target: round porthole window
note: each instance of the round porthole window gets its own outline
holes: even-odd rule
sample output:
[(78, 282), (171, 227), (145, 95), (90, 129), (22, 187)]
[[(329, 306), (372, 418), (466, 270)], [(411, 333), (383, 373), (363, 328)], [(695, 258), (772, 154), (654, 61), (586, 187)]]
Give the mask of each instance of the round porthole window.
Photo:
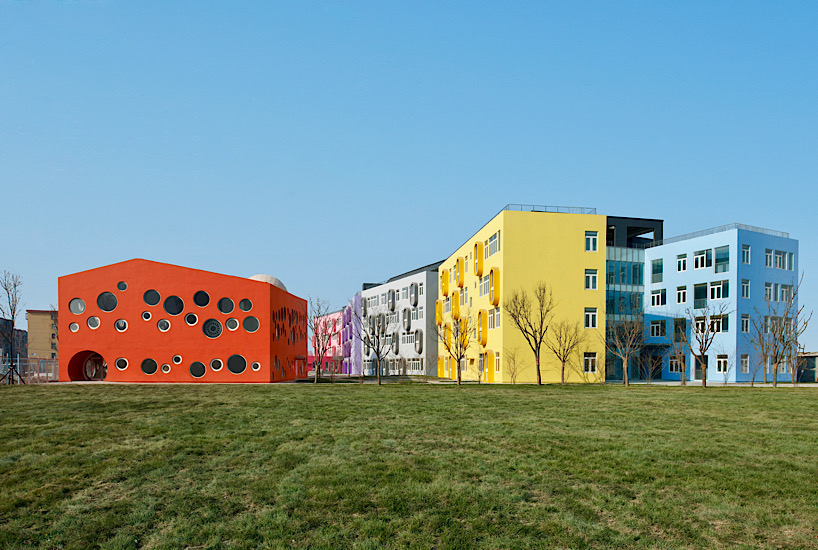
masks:
[(109, 292), (103, 292), (98, 296), (97, 300), (97, 304), (100, 310), (104, 312), (111, 312), (116, 308), (117, 304), (117, 298), (113, 293)]
[(239, 308), (244, 312), (248, 312), (252, 309), (253, 305), (252, 301), (248, 299), (244, 298), (246, 299), (242, 299), (239, 303)]
[(124, 291), (126, 290), (128, 286), (126, 282), (122, 281), (121, 281), (117, 283), (117, 289), (120, 291)]
[(234, 308), (234, 302), (229, 298), (221, 298), (218, 302), (217, 306), (221, 313), (228, 314), (232, 312)]
[(170, 373), (171, 369), (170, 365), (168, 364), (163, 364), (161, 368), (161, 371), (165, 374), (166, 374)]
[(206, 337), (211, 338), (216, 338), (220, 336), (222, 332), (222, 325), (218, 320), (214, 319), (207, 319), (203, 324), (202, 328), (204, 333)]
[(165, 319), (160, 319), (157, 324), (158, 329), (162, 332), (167, 332), (170, 328), (170, 321), (169, 321)]
[(145, 292), (143, 296), (144, 301), (147, 305), (151, 306), (155, 306), (161, 301), (161, 297), (158, 291), (152, 289)]
[(200, 378), (204, 376), (206, 369), (204, 363), (196, 361), (190, 365), (190, 374), (195, 378)]
[(142, 372), (148, 375), (152, 375), (156, 373), (158, 369), (158, 365), (156, 361), (152, 359), (145, 359), (141, 364), (141, 368)]
[(259, 328), (259, 322), (257, 318), (252, 316), (247, 316), (243, 321), (243, 326), (246, 331), (250, 333), (256, 332)]
[(120, 319), (115, 322), (115, 329), (119, 332), (123, 332), (127, 329), (128, 325), (127, 321), (123, 319)]
[(195, 326), (198, 322), (198, 318), (196, 314), (192, 313), (188, 313), (185, 317), (185, 321), (187, 325), (191, 326)]
[(151, 312), (147, 311), (144, 311), (141, 316), (143, 320), (148, 321), (152, 318), (152, 316)]
[(125, 358), (119, 358), (115, 361), (115, 365), (118, 370), (125, 370), (128, 366), (128, 360)]
[(79, 298), (73, 298), (69, 303), (69, 311), (77, 316), (85, 312), (86, 306), (85, 302)]
[(259, 371), (261, 367), (260, 363), (258, 362), (253, 362), (251, 365), (251, 370), (255, 371)]
[(235, 318), (228, 318), (225, 324), (228, 330), (233, 331), (234, 331), (238, 328), (239, 324), (238, 320)]
[(92, 316), (88, 318), (87, 323), (88, 327), (95, 330), (96, 329), (100, 326), (100, 322), (99, 318), (95, 316)]
[(208, 293), (200, 290), (194, 294), (193, 300), (196, 305), (200, 307), (204, 307), (208, 305), (210, 301), (210, 297)]
[(78, 323), (74, 322), (69, 324), (69, 330), (73, 333), (78, 332), (79, 328), (79, 327)]
[(211, 360), (210, 365), (211, 369), (216, 372), (220, 371), (223, 367), (223, 363), (222, 360), (218, 359), (215, 359)]
[(172, 361), (175, 364), (181, 364), (182, 360), (182, 358), (179, 354), (173, 356)]
[(164, 308), (167, 313), (174, 316), (181, 314), (184, 308), (184, 303), (180, 297), (176, 296), (169, 296), (164, 303)]
[(234, 374), (239, 374), (243, 373), (246, 369), (247, 365), (247, 360), (242, 356), (237, 354), (230, 357), (227, 362), (227, 367), (230, 372)]

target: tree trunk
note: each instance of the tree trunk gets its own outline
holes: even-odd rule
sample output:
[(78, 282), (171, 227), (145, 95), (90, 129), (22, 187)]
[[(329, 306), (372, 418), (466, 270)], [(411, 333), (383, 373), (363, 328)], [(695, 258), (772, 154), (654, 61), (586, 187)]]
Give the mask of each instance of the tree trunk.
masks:
[(314, 362), (314, 383), (317, 385), (320, 374), (320, 361), (316, 362)]
[(776, 362), (773, 367), (773, 374), (772, 372), (773, 378), (772, 383), (774, 388), (778, 387), (777, 386), (777, 380), (778, 362)]
[(456, 365), (457, 373), (457, 383), (459, 387), (461, 384), (461, 368), (460, 361), (457, 361)]
[(629, 377), (628, 372), (629, 356), (626, 356), (623, 360), (623, 382), (624, 386), (629, 387)]
[(540, 358), (538, 354), (536, 357), (536, 366), (537, 382), (538, 386), (542, 386), (540, 367)]
[(706, 364), (702, 361), (700, 361), (702, 365), (702, 388), (706, 388), (707, 386), (707, 373), (708, 365)]
[(377, 368), (377, 384), (381, 386), (381, 360), (379, 356), (376, 358)]
[(563, 360), (561, 360), (561, 384), (564, 385), (565, 383), (565, 361)]

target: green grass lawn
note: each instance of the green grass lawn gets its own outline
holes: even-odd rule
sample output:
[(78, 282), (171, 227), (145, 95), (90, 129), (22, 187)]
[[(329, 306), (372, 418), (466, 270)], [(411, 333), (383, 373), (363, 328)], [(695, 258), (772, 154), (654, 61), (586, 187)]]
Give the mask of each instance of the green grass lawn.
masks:
[(283, 385), (72, 385), (0, 387), (0, 548), (242, 548), (271, 547), (427, 548), (636, 547), (648, 548), (777, 547), (818, 547), (818, 391), (811, 389), (620, 387), (446, 386), (424, 385), (289, 384)]

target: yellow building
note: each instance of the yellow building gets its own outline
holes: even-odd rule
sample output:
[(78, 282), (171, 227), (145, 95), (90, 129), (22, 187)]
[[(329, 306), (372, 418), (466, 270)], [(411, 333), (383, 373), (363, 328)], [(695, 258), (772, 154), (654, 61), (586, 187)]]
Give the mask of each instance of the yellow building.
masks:
[[(553, 293), (555, 305), (552, 323), (564, 320), (579, 324), (586, 338), (566, 367), (566, 382), (602, 382), (605, 374), (605, 322), (606, 216), (596, 215), (594, 209), (537, 207), (537, 211), (514, 210), (510, 204), (487, 223), (440, 265), (439, 272), (439, 299), (436, 305), (436, 322), (445, 338), (451, 338), (452, 323), (468, 319), (469, 333), (466, 359), (460, 370), (463, 380), (480, 380), (491, 383), (510, 383), (515, 374), (509, 351), (515, 350), (518, 361), (516, 383), (536, 382), (534, 354), (521, 333), (503, 309), (503, 301), (515, 290), (525, 289), (531, 295), (538, 282), (545, 281)], [(560, 383), (561, 364), (552, 351), (543, 345), (540, 357), (542, 383)], [(441, 378), (457, 379), (456, 363), (441, 342), (438, 346), (438, 373)]]
[(27, 310), (26, 314), (28, 326), (28, 356), (43, 359), (58, 359), (58, 347), (57, 312), (53, 312), (48, 310)]

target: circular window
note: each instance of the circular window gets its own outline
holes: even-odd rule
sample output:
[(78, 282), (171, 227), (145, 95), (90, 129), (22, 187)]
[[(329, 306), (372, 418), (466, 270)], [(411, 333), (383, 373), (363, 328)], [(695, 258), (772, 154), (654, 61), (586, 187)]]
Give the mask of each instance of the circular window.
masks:
[(174, 316), (181, 314), (184, 308), (184, 304), (181, 298), (177, 296), (169, 296), (164, 303), (164, 308), (167, 313)]
[(170, 373), (171, 369), (170, 365), (168, 364), (163, 364), (161, 368), (161, 371), (165, 374), (166, 374)]
[(79, 330), (79, 324), (74, 322), (69, 325), (69, 329), (70, 331), (75, 333), (76, 332)]
[(217, 372), (221, 370), (223, 367), (223, 362), (219, 359), (214, 359), (210, 361), (210, 366), (212, 370)]
[(142, 314), (142, 319), (146, 321), (149, 321), (152, 317), (152, 316), (151, 312), (147, 311), (144, 311)]
[(251, 333), (256, 332), (259, 328), (259, 322), (257, 318), (252, 316), (247, 316), (243, 322), (243, 326), (246, 331)]
[(100, 322), (99, 318), (95, 316), (92, 316), (88, 318), (87, 323), (88, 327), (92, 329), (96, 329), (100, 326)]
[(73, 298), (69, 303), (69, 311), (77, 316), (85, 312), (86, 306), (85, 302), (79, 298)]
[(143, 298), (146, 304), (150, 306), (156, 306), (160, 301), (161, 297), (158, 291), (152, 289), (144, 292)]
[(172, 361), (175, 364), (181, 364), (182, 360), (182, 358), (179, 354), (173, 356)]
[(156, 361), (152, 359), (145, 359), (141, 364), (141, 368), (142, 372), (148, 375), (152, 375), (156, 373), (158, 368), (158, 365)]
[(191, 364), (189, 369), (192, 376), (196, 378), (200, 378), (204, 376), (206, 369), (204, 363), (198, 361)]
[(221, 335), (222, 331), (222, 327), (221, 323), (217, 320), (213, 319), (207, 319), (203, 324), (203, 331), (205, 335), (209, 338), (216, 338)]
[(185, 321), (189, 326), (193, 326), (197, 324), (198, 320), (198, 318), (196, 314), (192, 313), (188, 313), (185, 317)]
[(261, 367), (260, 363), (258, 362), (253, 362), (251, 365), (251, 369), (254, 371), (259, 371)]
[(228, 314), (232, 312), (234, 308), (234, 302), (229, 298), (221, 298), (218, 302), (217, 306), (218, 306), (219, 311), (225, 314)]
[(167, 332), (170, 328), (170, 323), (168, 320), (164, 319), (160, 319), (157, 324), (158, 329), (162, 332)]
[(125, 358), (119, 358), (115, 361), (115, 365), (118, 370), (125, 370), (128, 366), (128, 360)]
[(229, 318), (225, 323), (227, 329), (231, 331), (235, 331), (238, 327), (239, 325), (239, 321), (235, 318)]
[(103, 292), (98, 296), (97, 300), (97, 304), (100, 310), (107, 312), (113, 311), (117, 305), (117, 298), (113, 293), (109, 292)]
[(244, 298), (246, 299), (242, 299), (239, 303), (239, 307), (242, 311), (247, 312), (248, 312), (252, 309), (253, 305), (252, 301), (248, 299)]
[(209, 293), (199, 290), (194, 295), (193, 300), (196, 305), (200, 307), (204, 307), (208, 305), (210, 301)]
[(243, 373), (246, 369), (247, 365), (247, 360), (242, 356), (237, 354), (231, 356), (227, 361), (227, 367), (230, 372), (234, 374), (239, 374)]
[(127, 321), (123, 319), (120, 319), (115, 322), (115, 329), (119, 332), (123, 332), (127, 329), (128, 325)]
[(124, 291), (126, 290), (128, 286), (126, 282), (122, 281), (121, 281), (117, 283), (117, 289), (120, 291)]

